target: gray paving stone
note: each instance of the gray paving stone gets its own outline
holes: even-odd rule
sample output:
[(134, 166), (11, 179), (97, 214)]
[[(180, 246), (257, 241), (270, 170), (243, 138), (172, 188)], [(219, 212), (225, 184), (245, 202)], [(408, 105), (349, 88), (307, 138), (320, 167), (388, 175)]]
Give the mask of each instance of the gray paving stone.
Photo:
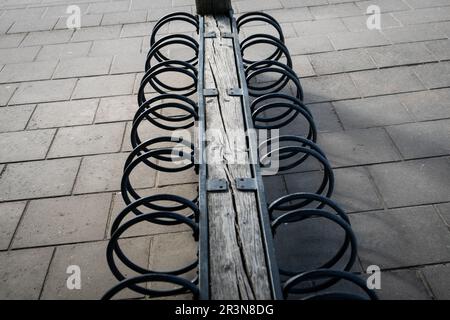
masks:
[(371, 69), (376, 68), (375, 64), (373, 62), (370, 57), (365, 50), (361, 49), (357, 49), (353, 50), (349, 50), (316, 54), (309, 56), (314, 69), (318, 74), (323, 74), (342, 73), (352, 71)]
[(266, 198), (267, 202), (270, 203), (274, 201), (278, 198), (287, 195), (288, 193), (285, 181), (284, 180), (284, 176), (282, 175), (273, 175), (269, 176), (264, 176), (263, 179)]
[[(9, 64), (4, 67), (0, 73), (0, 83), (18, 82), (25, 81), (45, 80), (50, 79), (56, 67), (57, 61), (41, 61), (39, 62), (31, 62), (25, 63)], [(26, 70), (26, 72), (23, 71)]]
[(76, 30), (73, 36), (71, 41), (75, 42), (84, 41), (118, 38), (120, 33), (121, 27), (119, 24), (114, 26), (109, 26), (93, 27), (83, 28)]
[(1, 22), (0, 20), (0, 34), (5, 34), (11, 27), (13, 23), (13, 21), (8, 21), (8, 20), (6, 21), (2, 20)]
[[(43, 289), (42, 299), (73, 300), (71, 299), (84, 300), (98, 300), (110, 289), (119, 282), (110, 271), (106, 259), (106, 253), (107, 241), (89, 243), (60, 246), (56, 248), (56, 252), (49, 269), (49, 273)], [(125, 239), (120, 242), (121, 247), (132, 261), (141, 266), (147, 268), (148, 264), (150, 242), (150, 238), (146, 237), (139, 238)], [(67, 289), (66, 282), (69, 275), (66, 273), (68, 265), (76, 265), (80, 267), (81, 273), (81, 290), (71, 290)], [(139, 294), (129, 290), (125, 290), (115, 297), (122, 299), (133, 298), (139, 297)], [(138, 275), (128, 269), (119, 261), (118, 264), (119, 269), (128, 277)]]
[(344, 17), (351, 16), (359, 15), (363, 13), (363, 11), (357, 7), (354, 3), (345, 3), (333, 4), (325, 6), (314, 6), (309, 8), (311, 12), (316, 19), (327, 19)]
[(283, 22), (296, 22), (300, 21), (313, 20), (313, 16), (311, 14), (309, 9), (305, 7), (301, 8), (294, 8), (288, 11), (284, 9), (276, 10), (269, 10), (265, 12), (275, 18), (278, 22), (282, 23)]
[(142, 38), (129, 38), (125, 39), (101, 40), (94, 41), (89, 56), (103, 56), (124, 55), (128, 56), (132, 55), (136, 55), (140, 53), (141, 48), (142, 44)]
[(17, 88), (19, 86), (15, 84), (7, 84), (5, 85), (0, 85), (0, 106), (2, 106), (2, 107), (6, 105)]
[(128, 11), (130, 5), (130, 1), (128, 0), (120, 0), (122, 1), (118, 1), (111, 3), (98, 2), (96, 3), (91, 3), (88, 9), (89, 13), (108, 13), (115, 12)]
[(59, 157), (80, 155), (97, 154), (103, 153), (118, 152), (120, 149), (125, 128), (125, 123), (112, 123), (110, 124), (102, 124), (86, 126), (82, 126), (62, 128), (58, 131), (48, 155), (50, 157)]
[(382, 13), (383, 12), (404, 11), (410, 10), (410, 8), (405, 3), (403, 0), (372, 0), (368, 1), (358, 1), (354, 3), (365, 12), (370, 5), (376, 5), (380, 7)]
[[(351, 168), (334, 169), (335, 181), (335, 189), (332, 198), (343, 207), (346, 212), (355, 212), (382, 209), (382, 203), (377, 194), (375, 187), (371, 181), (366, 168), (362, 167), (355, 167)], [(313, 172), (301, 173), (285, 175), (285, 179), (289, 193), (298, 192), (315, 192), (319, 186), (322, 180), (323, 174), (318, 171)]]
[(349, 31), (340, 19), (331, 19), (329, 20), (325, 20), (305, 21), (297, 22), (293, 24), (296, 31), (299, 36), (303, 36), (322, 35), (329, 34), (335, 32), (344, 32)]
[(431, 288), (432, 292), (436, 299), (441, 300), (450, 300), (450, 293), (448, 289), (450, 287), (450, 283), (448, 275), (450, 271), (450, 265), (446, 264), (445, 265), (429, 266), (421, 270)]
[(37, 61), (46, 60), (56, 60), (60, 59), (61, 60), (87, 56), (87, 55), (92, 44), (91, 42), (82, 42), (80, 43), (69, 43), (65, 44), (45, 45), (42, 48), (36, 58)]
[(73, 158), (71, 159), (63, 159), (39, 161), (12, 164), (8, 164), (0, 179), (0, 201), (5, 201), (64, 195), (70, 194), (73, 186), (80, 161), (81, 159)]
[(422, 84), (410, 67), (398, 67), (400, 68), (395, 68), (379, 70), (355, 72), (350, 75), (358, 87), (363, 96), (366, 97), (387, 94), (416, 91), (425, 89)]
[[(149, 10), (148, 11), (147, 21), (157, 21), (162, 17), (173, 12), (175, 10), (171, 7), (163, 7), (159, 8), (153, 8)], [(192, 6), (177, 6), (176, 11), (183, 12), (191, 13), (195, 13), (196, 10), (192, 10)], [(132, 7), (135, 5), (133, 2)]]
[(377, 290), (377, 294), (381, 300), (430, 300), (431, 298), (427, 291), (427, 290), (417, 270), (409, 269), (410, 270), (388, 271), (383, 271), (381, 274), (381, 290)]
[(450, 168), (449, 160), (445, 158), (437, 158), (433, 159), (423, 159), (398, 163), (376, 165), (368, 167), (387, 205), (391, 207), (408, 206), (450, 201), (450, 196), (449, 191), (450, 183), (447, 178), (447, 174)]
[(331, 41), (334, 47), (338, 50), (366, 47), (386, 45), (390, 44), (390, 41), (386, 39), (384, 35), (378, 31), (370, 30), (372, 31), (354, 32), (346, 32), (336, 33), (329, 35)]
[(2, 228), (0, 231), (0, 250), (7, 250), (9, 246), (11, 240), (24, 209), (27, 202), (10, 202), (8, 203), (0, 203), (0, 221)]
[(294, 56), (292, 57), (293, 63), (293, 69), (300, 78), (305, 77), (313, 76), (316, 75), (316, 74), (312, 66), (310, 61), (307, 56)]
[(118, 95), (124, 95), (131, 94), (133, 89), (133, 85), (135, 80), (135, 74), (125, 74), (123, 75), (99, 76), (97, 77), (81, 78), (78, 83), (73, 94), (73, 98), (79, 99), (83, 98), (102, 97)]
[(120, 12), (110, 13), (104, 14), (103, 18), (101, 22), (101, 25), (108, 25), (123, 24), (134, 23), (145, 22), (147, 18), (147, 12), (145, 11), (131, 11), (127, 12)]
[(147, 54), (132, 54), (128, 55), (124, 54), (120, 55), (114, 57), (113, 60), (110, 73), (113, 74), (123, 73), (138, 72), (144, 72)]
[(282, 7), (281, 3), (277, 0), (268, 0), (263, 2), (256, 0), (250, 0), (248, 1), (241, 1), (236, 3), (234, 7), (237, 13), (241, 13), (253, 11), (257, 8), (261, 11), (266, 10), (274, 9), (278, 9), (282, 8)]
[(438, 212), (443, 219), (447, 226), (450, 227), (450, 203), (445, 203), (441, 204), (438, 204), (434, 206), (437, 208)]
[[(272, 27), (266, 24), (258, 25), (253, 25), (249, 24), (252, 26), (244, 26), (241, 30), (241, 34), (246, 37), (252, 35), (252, 34), (263, 33), (275, 36), (279, 37), (278, 36), (278, 32)], [(294, 28), (292, 23), (281, 23), (281, 27), (285, 38), (294, 38), (298, 36)], [(168, 33), (172, 33), (179, 32), (181, 31), (172, 31), (170, 27)]]
[(108, 122), (121, 121), (132, 120), (138, 108), (137, 97), (133, 95), (123, 96), (103, 98), (100, 101), (99, 107), (96, 114), (95, 119), (96, 123)]
[(111, 64), (112, 58), (108, 57), (82, 57), (73, 59), (61, 61), (58, 66), (54, 74), (53, 78), (60, 78), (79, 77), (90, 76), (103, 75), (108, 74)]
[(66, 126), (91, 124), (93, 120), (99, 102), (98, 99), (89, 99), (85, 100), (79, 100), (59, 102), (39, 104), (33, 114), (28, 125), (28, 129), (30, 129), (60, 127)]
[(401, 44), (389, 46), (368, 48), (367, 51), (374, 60), (378, 67), (385, 67), (403, 65), (415, 64), (436, 61), (434, 57), (426, 47), (423, 43), (410, 43), (406, 44)]
[(11, 99), (10, 104), (22, 104), (43, 102), (67, 100), (69, 99), (74, 87), (76, 83), (76, 79), (63, 79), (61, 80), (52, 80), (33, 82), (29, 82), (21, 83), (19, 87)]
[(0, 134), (0, 148), (2, 152), (0, 155), (0, 162), (11, 162), (44, 159), (56, 131), (53, 128), (48, 130), (31, 131), (9, 132)]
[(298, 0), (280, 0), (284, 8), (291, 8), (302, 7), (324, 5), (328, 4), (328, 1), (326, 0), (307, 0), (299, 2)]
[(52, 31), (33, 32), (29, 33), (24, 40), (21, 45), (24, 46), (29, 46), (44, 45), (62, 43), (68, 42), (73, 34), (73, 30), (56, 30)]
[(388, 162), (400, 160), (400, 158), (386, 133), (383, 129), (375, 128), (370, 129), (365, 129), (319, 134), (318, 143), (327, 155), (328, 159), (334, 167), (371, 164), (376, 163)]
[(434, 88), (446, 87), (450, 86), (450, 62), (441, 62), (434, 64), (428, 64), (415, 67), (415, 70), (419, 77), (425, 84), (429, 89)]
[(395, 17), (401, 21), (404, 25), (427, 23), (443, 21), (448, 21), (448, 17), (450, 16), (450, 7), (440, 7), (438, 8), (428, 8), (413, 10), (412, 11), (398, 12), (393, 13)]
[(356, 88), (348, 74), (341, 74), (340, 75), (320, 76), (321, 77), (307, 78), (302, 80), (302, 84), (305, 96), (305, 100), (307, 103), (316, 102), (321, 102), (344, 99), (355, 98), (360, 96)]
[[(74, 192), (78, 194), (81, 193), (85, 193), (111, 191), (116, 191), (120, 190), (120, 185), (123, 174), (124, 165), (128, 155), (127, 153), (117, 153), (113, 154), (101, 155), (86, 157), (83, 160), (75, 187)], [(155, 182), (156, 171), (153, 169), (148, 167), (144, 164), (139, 164), (133, 171), (130, 177), (130, 183), (136, 188), (149, 188), (154, 186)]]
[[(353, 32), (367, 31), (368, 29), (367, 24), (368, 16), (364, 16), (346, 17), (341, 19), (348, 29)], [(397, 20), (393, 18), (391, 14), (385, 14), (380, 14), (381, 24), (381, 29), (383, 30), (395, 27), (400, 27), (401, 23)], [(358, 2), (355, 3), (358, 4)]]
[(413, 266), (423, 264), (437, 263), (448, 260), (450, 256), (448, 249), (450, 245), (450, 234), (431, 206), (423, 206), (398, 209), (351, 215), (350, 219), (354, 230), (359, 240), (359, 255), (364, 267), (374, 264), (383, 268), (395, 268)]
[(411, 7), (416, 8), (423, 8), (436, 7), (448, 5), (448, 2), (445, 0), (406, 0), (406, 1)]
[(318, 132), (334, 132), (342, 130), (342, 126), (331, 103), (320, 103), (316, 104), (308, 106), (313, 115), (317, 128)]
[(349, 100), (332, 102), (345, 129), (352, 129), (376, 127), (415, 121), (402, 104), (398, 95), (393, 95), (391, 96), (383, 96), (363, 99)]
[(415, 117), (420, 121), (433, 120), (445, 118), (450, 118), (450, 89), (439, 89), (437, 90), (425, 91), (403, 94), (399, 96), (402, 102)]
[(334, 49), (328, 37), (324, 36), (304, 36), (306, 37), (292, 38), (286, 39), (286, 44), (291, 54), (291, 55), (295, 55), (315, 53), (322, 52), (333, 51)]
[(0, 110), (1, 115), (0, 122), (0, 132), (16, 131), (25, 129), (29, 119), (36, 105), (22, 105), (24, 106), (5, 107)]
[(425, 43), (426, 47), (432, 52), (437, 59), (442, 60), (449, 60), (450, 58), (450, 40), (436, 40), (438, 41), (433, 41)]
[(437, 121), (405, 124), (387, 127), (387, 130), (389, 134), (405, 159), (446, 155), (450, 154), (450, 120), (441, 120)]
[(98, 240), (103, 240), (111, 201), (111, 194), (97, 194), (92, 195), (52, 198), (54, 199), (41, 199), (31, 201), (20, 224), (13, 241), (13, 248), (41, 246)]
[(3, 64), (19, 63), (28, 62), (32, 61), (36, 56), (40, 48), (38, 47), (21, 47), (19, 48), (12, 48), (0, 49), (0, 63)]
[(425, 24), (423, 25), (415, 25), (407, 26), (396, 28), (392, 28), (383, 30), (383, 34), (393, 43), (400, 43), (422, 41), (441, 39), (446, 39), (447, 37), (440, 27), (436, 24)]
[(38, 299), (41, 291), (54, 248), (39, 248), (37, 249), (13, 251), (0, 253), (0, 277), (1, 281), (0, 298), (5, 300), (26, 299), (24, 300)]
[[(148, 36), (149, 34), (149, 30), (152, 30), (155, 23), (153, 22), (148, 22), (144, 23), (126, 24), (125, 24), (122, 29), (120, 37), (129, 37)], [(167, 33), (167, 27), (162, 27), (159, 32), (164, 33), (165, 30)], [(160, 17), (156, 19), (159, 21)]]
[(45, 31), (52, 30), (58, 20), (58, 18), (48, 18), (44, 19), (35, 19), (29, 20), (25, 19), (25, 20), (16, 21), (8, 31), (8, 33), (20, 33), (24, 32)]
[[(81, 17), (81, 27), (83, 28), (100, 26), (103, 16), (102, 14), (83, 14)], [(65, 17), (60, 17), (54, 28), (55, 30), (58, 29), (67, 29), (67, 18)]]
[(14, 48), (18, 47), (20, 43), (21, 43), (25, 36), (25, 34), (12, 34), (8, 35), (4, 34), (0, 34), (0, 48)]
[[(66, 19), (70, 15), (66, 12), (68, 7), (67, 5), (57, 5), (55, 6), (51, 6), (47, 8), (46, 8), (45, 12), (43, 16), (44, 18), (51, 17), (65, 17)], [(77, 6), (80, 8), (80, 12), (82, 16), (86, 14), (89, 4), (85, 3), (79, 3), (83, 1), (76, 1), (78, 2)], [(60, 2), (58, 1), (53, 1), (54, 2)], [(48, 1), (51, 3), (52, 1)]]

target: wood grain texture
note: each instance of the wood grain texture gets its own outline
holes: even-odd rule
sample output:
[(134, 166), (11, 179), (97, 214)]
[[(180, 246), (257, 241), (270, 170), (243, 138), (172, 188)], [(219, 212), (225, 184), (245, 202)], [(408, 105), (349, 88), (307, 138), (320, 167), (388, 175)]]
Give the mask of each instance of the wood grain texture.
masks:
[[(219, 36), (205, 39), (205, 88), (217, 88), (219, 96), (206, 99), (206, 119), (207, 139), (206, 154), (208, 161), (208, 179), (227, 179), (230, 187), (229, 192), (215, 193), (208, 193), (209, 236), (210, 254), (210, 287), (211, 299), (239, 299), (243, 300), (264, 299), (271, 299), (271, 293), (257, 208), (257, 200), (254, 193), (238, 191), (235, 186), (235, 178), (251, 177), (251, 169), (248, 163), (248, 155), (243, 112), (240, 97), (227, 96), (226, 89), (239, 87), (235, 62), (232, 39), (220, 37), (221, 32), (231, 32), (229, 17), (224, 16), (205, 16), (205, 32), (214, 32)], [(238, 164), (235, 159), (240, 159)]]

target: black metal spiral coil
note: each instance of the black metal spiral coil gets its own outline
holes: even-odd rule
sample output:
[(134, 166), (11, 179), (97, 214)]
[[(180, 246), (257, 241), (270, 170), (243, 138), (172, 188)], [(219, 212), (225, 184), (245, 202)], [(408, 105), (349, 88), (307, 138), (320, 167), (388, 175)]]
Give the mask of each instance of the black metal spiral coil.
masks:
[[(357, 247), (356, 238), (347, 215), (337, 203), (330, 199), (333, 193), (334, 177), (332, 168), (325, 154), (316, 143), (317, 131), (312, 114), (303, 101), (303, 90), (299, 79), (292, 67), (292, 60), (288, 50), (284, 43), (284, 37), (280, 24), (273, 18), (265, 13), (251, 12), (240, 16), (237, 20), (238, 33), (246, 25), (253, 22), (265, 24), (274, 29), (278, 37), (265, 34), (253, 34), (241, 40), (241, 49), (249, 95), (253, 98), (250, 106), (255, 129), (281, 129), (299, 117), (303, 117), (309, 127), (305, 136), (283, 135), (269, 138), (260, 144), (260, 164), (262, 168), (270, 165), (272, 158), (277, 154), (279, 161), (278, 172), (284, 172), (300, 166), (309, 158), (314, 159), (321, 165), (323, 174), (321, 184), (314, 193), (300, 192), (284, 196), (267, 205), (274, 237), (276, 237), (281, 225), (300, 223), (309, 219), (325, 219), (344, 231), (345, 239), (334, 256), (316, 268), (309, 270), (298, 270), (279, 267), (280, 274), (288, 279), (283, 283), (283, 295), (286, 299), (298, 294), (303, 299), (377, 299), (376, 294), (367, 288), (366, 282), (351, 272), (357, 256)], [(265, 58), (259, 61), (246, 57), (248, 50), (257, 45), (273, 46), (273, 51)], [(329, 292), (332, 286), (342, 280), (348, 281), (366, 294), (358, 294)], [(273, 74), (277, 75), (269, 81), (265, 81), (265, 76)], [(293, 88), (292, 92), (285, 93), (290, 83)]]
[[(197, 242), (199, 234), (198, 222), (200, 213), (198, 205), (198, 197), (190, 199), (171, 194), (161, 194), (149, 196), (140, 195), (130, 178), (136, 167), (144, 165), (146, 169), (170, 173), (175, 173), (194, 169), (194, 144), (184, 137), (177, 135), (176, 130), (193, 128), (198, 118), (198, 106), (193, 97), (197, 92), (199, 48), (198, 39), (190, 35), (182, 34), (160, 35), (162, 29), (174, 22), (181, 22), (193, 26), (198, 34), (199, 30), (199, 18), (182, 12), (167, 15), (159, 20), (154, 27), (150, 39), (150, 47), (145, 64), (145, 72), (138, 91), (138, 102), (139, 106), (132, 122), (131, 133), (131, 144), (133, 149), (125, 162), (121, 186), (121, 193), (126, 206), (113, 221), (111, 229), (111, 236), (107, 249), (107, 262), (113, 274), (120, 282), (106, 293), (102, 299), (110, 299), (126, 288), (152, 298), (179, 294), (189, 292), (197, 299), (199, 295), (198, 274), (190, 280), (180, 276), (198, 268), (198, 257), (194, 256), (189, 264), (173, 270), (151, 270), (136, 263), (126, 256), (119, 243), (119, 238), (128, 230), (138, 224), (153, 224), (164, 226), (184, 225), (192, 231), (193, 237)], [(171, 60), (164, 51), (174, 44), (194, 53), (193, 57), (183, 60)], [(140, 136), (139, 129), (144, 122), (169, 133), (164, 136), (145, 139)], [(180, 86), (162, 78), (169, 73), (188, 77), (190, 83)], [(117, 266), (118, 261), (138, 275), (128, 278)], [(150, 98), (145, 95), (152, 89), (160, 95)], [(176, 110), (175, 115), (165, 114), (166, 110)], [(151, 284), (166, 284), (164, 289)]]

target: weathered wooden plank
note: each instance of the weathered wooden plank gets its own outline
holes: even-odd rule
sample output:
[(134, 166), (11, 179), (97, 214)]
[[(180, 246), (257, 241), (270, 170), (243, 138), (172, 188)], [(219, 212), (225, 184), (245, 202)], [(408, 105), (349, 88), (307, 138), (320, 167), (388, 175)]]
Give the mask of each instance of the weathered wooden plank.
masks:
[(196, 0), (196, 3), (197, 13), (201, 15), (214, 14), (227, 14), (230, 9), (232, 8), (231, 4), (231, 0)]
[(209, 238), (210, 258), (210, 299), (272, 299), (258, 213), (256, 195), (252, 192), (243, 192), (236, 189), (235, 178), (251, 178), (251, 169), (249, 163), (241, 98), (228, 96), (227, 89), (239, 87), (232, 39), (220, 37), (221, 32), (231, 32), (230, 21), (227, 16), (205, 16), (205, 32), (215, 32), (218, 37), (205, 39), (205, 88), (217, 88), (219, 96), (206, 98), (206, 136), (207, 140), (206, 153), (208, 164), (208, 179), (226, 179), (230, 187), (229, 192), (208, 193)]

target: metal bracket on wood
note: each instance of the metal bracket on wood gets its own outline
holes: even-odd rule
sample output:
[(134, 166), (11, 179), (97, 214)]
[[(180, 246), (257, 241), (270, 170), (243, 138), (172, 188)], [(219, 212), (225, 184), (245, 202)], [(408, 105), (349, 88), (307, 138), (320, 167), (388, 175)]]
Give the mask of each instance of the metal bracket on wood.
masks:
[(216, 38), (217, 36), (216, 32), (212, 31), (210, 32), (208, 32), (204, 33), (204, 37), (205, 39), (210, 38)]
[(222, 32), (221, 35), (222, 38), (234, 38), (234, 34), (231, 32)]
[(205, 88), (203, 91), (204, 98), (205, 97), (214, 97), (218, 96), (218, 90), (214, 88)]
[(227, 192), (229, 188), (228, 185), (228, 181), (224, 179), (209, 179), (207, 182), (207, 191), (210, 192)]
[(231, 89), (227, 89), (227, 94), (230, 96), (243, 96), (243, 90), (240, 88), (229, 88)]
[(240, 191), (256, 191), (257, 189), (257, 183), (256, 179), (252, 178), (236, 178), (235, 181), (236, 188)]

